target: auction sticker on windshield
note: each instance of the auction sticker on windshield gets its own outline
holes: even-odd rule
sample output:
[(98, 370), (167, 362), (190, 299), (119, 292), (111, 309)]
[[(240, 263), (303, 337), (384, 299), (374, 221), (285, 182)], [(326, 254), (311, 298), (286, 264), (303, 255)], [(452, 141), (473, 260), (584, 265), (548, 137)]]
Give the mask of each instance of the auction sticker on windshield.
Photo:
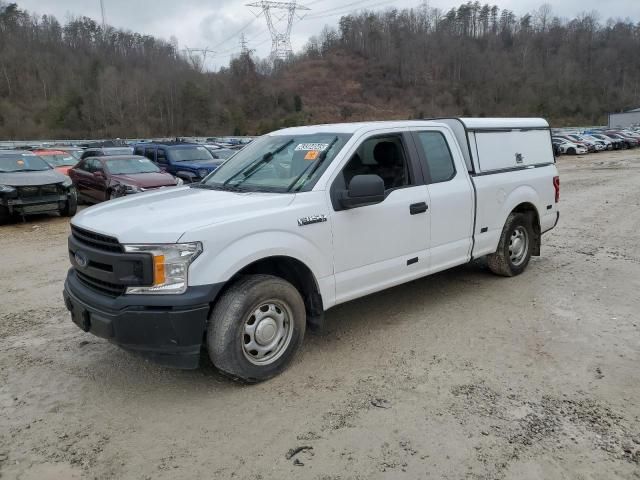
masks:
[(296, 146), (295, 151), (317, 151), (321, 152), (326, 150), (329, 146), (329, 144), (323, 143), (308, 143), (304, 144), (300, 144)]
[(307, 152), (304, 158), (304, 160), (313, 161), (315, 161), (318, 157), (320, 153), (318, 150), (312, 150)]

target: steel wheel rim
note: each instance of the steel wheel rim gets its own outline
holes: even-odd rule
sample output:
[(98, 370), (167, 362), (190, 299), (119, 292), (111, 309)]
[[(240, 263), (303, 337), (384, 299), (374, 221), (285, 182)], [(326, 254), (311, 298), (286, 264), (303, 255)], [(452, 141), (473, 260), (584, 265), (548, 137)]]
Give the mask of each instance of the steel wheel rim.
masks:
[(269, 300), (260, 303), (247, 317), (244, 322), (241, 341), (244, 356), (251, 364), (263, 366), (271, 364), (278, 360), (286, 351), (291, 341), (293, 334), (293, 315), (290, 307), (284, 302), (277, 300)]
[(527, 231), (523, 226), (519, 226), (514, 229), (509, 240), (509, 254), (511, 262), (514, 266), (520, 266), (525, 261), (529, 247), (529, 236)]

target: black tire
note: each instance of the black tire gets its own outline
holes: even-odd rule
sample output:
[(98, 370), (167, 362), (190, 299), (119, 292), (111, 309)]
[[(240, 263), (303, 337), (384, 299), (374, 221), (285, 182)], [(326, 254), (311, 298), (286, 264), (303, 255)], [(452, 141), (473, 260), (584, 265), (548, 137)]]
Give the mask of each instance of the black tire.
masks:
[(577, 153), (575, 149), (574, 148), (570, 148), (567, 150), (567, 154), (572, 155), (576, 155)]
[[(519, 275), (526, 269), (532, 255), (535, 238), (535, 235), (532, 224), (532, 216), (528, 214), (512, 212), (508, 217), (502, 232), (496, 252), (487, 256), (488, 265), (491, 271), (495, 274), (508, 277)], [(523, 257), (519, 258), (516, 263), (512, 258), (512, 240), (516, 233), (520, 234), (525, 232), (527, 240), (523, 252)]]
[(76, 214), (77, 210), (78, 202), (78, 196), (75, 188), (70, 194), (64, 208), (60, 212), (61, 215), (67, 217), (72, 217)]
[(9, 211), (6, 207), (2, 206), (0, 206), (0, 225), (7, 224), (11, 220), (11, 216)]
[[(303, 299), (295, 287), (281, 278), (269, 275), (250, 275), (241, 278), (226, 291), (215, 305), (210, 316), (207, 330), (206, 341), (209, 356), (215, 367), (228, 377), (244, 383), (257, 383), (273, 377), (280, 373), (289, 365), (302, 344), (306, 326), (306, 313)], [(257, 333), (260, 322), (256, 323), (254, 312), (269, 312), (260, 308), (274, 306), (271, 302), (275, 302), (284, 309), (286, 317), (290, 317), (286, 324), (291, 330), (285, 337), (281, 347), (275, 346), (274, 351), (278, 352), (271, 362), (263, 365), (257, 364), (258, 358), (245, 351), (252, 347), (250, 342), (258, 341)], [(247, 333), (252, 317), (254, 326), (254, 340)], [(282, 314), (276, 305), (275, 310)], [(268, 315), (262, 321), (269, 319)]]

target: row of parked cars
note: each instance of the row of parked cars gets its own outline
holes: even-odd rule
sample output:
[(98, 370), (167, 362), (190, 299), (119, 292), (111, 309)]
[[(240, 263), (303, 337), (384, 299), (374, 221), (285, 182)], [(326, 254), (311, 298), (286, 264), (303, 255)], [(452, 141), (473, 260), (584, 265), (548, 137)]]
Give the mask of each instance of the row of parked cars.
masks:
[(640, 128), (629, 128), (627, 129), (597, 129), (587, 130), (582, 133), (557, 131), (553, 133), (552, 141), (555, 154), (581, 155), (591, 153), (610, 150), (619, 150), (640, 147)]
[(200, 144), (173, 141), (169, 142), (147, 142), (130, 145), (107, 146), (97, 145), (86, 148), (66, 146), (47, 148), (31, 148), (7, 150), (0, 150), (0, 224), (13, 217), (41, 213), (57, 212), (65, 216), (74, 216), (79, 202), (94, 203), (158, 188), (165, 188), (200, 181), (235, 153), (243, 145)]

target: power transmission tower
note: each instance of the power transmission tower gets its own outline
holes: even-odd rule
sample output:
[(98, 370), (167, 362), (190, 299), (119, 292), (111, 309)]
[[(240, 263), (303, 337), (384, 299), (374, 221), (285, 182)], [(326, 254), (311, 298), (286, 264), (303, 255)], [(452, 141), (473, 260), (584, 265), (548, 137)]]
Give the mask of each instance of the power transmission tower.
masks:
[(199, 71), (202, 72), (206, 65), (206, 60), (208, 53), (213, 53), (215, 52), (207, 47), (203, 48), (193, 48), (185, 47), (182, 51), (186, 53), (187, 58), (193, 67)]
[(106, 22), (105, 19), (105, 15), (104, 0), (100, 0), (101, 17), (102, 21), (102, 26), (103, 32), (105, 29)]
[(247, 41), (244, 33), (242, 33), (240, 39), (241, 55), (245, 55), (249, 53), (248, 43)]
[[(295, 0), (291, 2), (282, 2), (266, 0), (260, 0), (245, 6), (261, 9), (264, 14), (271, 37), (272, 41), (272, 47), (270, 57), (271, 62), (275, 64), (279, 60), (286, 60), (293, 52), (290, 39), (293, 23), (297, 10), (310, 10), (308, 7), (297, 4)], [(278, 28), (274, 22), (274, 16), (276, 20), (282, 20), (286, 19), (286, 27), (283, 31)], [(279, 12), (283, 12), (284, 14), (278, 15)]]

